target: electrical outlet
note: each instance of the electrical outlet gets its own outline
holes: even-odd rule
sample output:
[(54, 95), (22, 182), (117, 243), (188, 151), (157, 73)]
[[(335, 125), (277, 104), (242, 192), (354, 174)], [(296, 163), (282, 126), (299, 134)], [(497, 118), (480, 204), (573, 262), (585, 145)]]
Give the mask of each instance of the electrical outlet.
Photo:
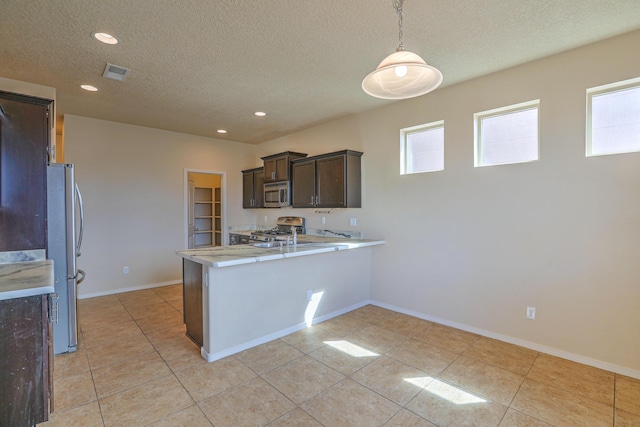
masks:
[(128, 266), (124, 266), (122, 272), (123, 270), (123, 274), (125, 275), (129, 274), (129, 268)]
[(322, 216), (321, 221), (322, 224), (325, 224), (326, 222), (326, 217), (324, 216)]
[(311, 301), (313, 298), (313, 292), (312, 290), (308, 290), (307, 293), (307, 297), (308, 301)]
[(526, 316), (528, 319), (535, 320), (536, 316), (536, 308), (534, 307), (527, 306), (526, 312)]
[(355, 227), (357, 224), (357, 219), (355, 217), (351, 217), (350, 220), (350, 226)]
[(265, 214), (264, 218), (264, 222), (267, 223), (268, 222), (268, 218)]

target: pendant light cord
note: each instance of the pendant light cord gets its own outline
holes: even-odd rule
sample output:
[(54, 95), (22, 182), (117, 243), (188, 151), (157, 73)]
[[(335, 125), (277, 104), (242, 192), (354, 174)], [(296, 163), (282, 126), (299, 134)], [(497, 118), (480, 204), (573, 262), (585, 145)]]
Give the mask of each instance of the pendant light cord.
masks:
[(393, 0), (393, 7), (395, 8), (398, 15), (399, 31), (399, 45), (396, 51), (404, 51), (405, 49), (403, 43), (403, 0)]

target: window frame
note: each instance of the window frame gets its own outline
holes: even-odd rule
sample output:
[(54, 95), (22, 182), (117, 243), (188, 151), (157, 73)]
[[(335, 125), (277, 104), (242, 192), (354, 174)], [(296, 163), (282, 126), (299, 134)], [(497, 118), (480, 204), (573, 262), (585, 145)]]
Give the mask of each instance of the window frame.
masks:
[[(444, 132), (445, 120), (438, 120), (432, 122), (400, 129), (400, 175), (413, 175), (423, 173), (438, 172), (444, 170)], [(432, 130), (442, 128), (443, 130), (443, 165), (441, 169), (424, 170), (412, 172), (407, 171), (408, 163), (408, 156), (411, 154), (407, 147), (409, 135), (426, 131)]]
[[(504, 165), (509, 164), (529, 163), (541, 160), (540, 159), (540, 98), (528, 101), (519, 103), (480, 112), (474, 113), (474, 167), (484, 167)], [(523, 161), (516, 161), (499, 163), (481, 164), (482, 126), (482, 120), (486, 118), (496, 117), (513, 113), (526, 111), (533, 109), (537, 110), (537, 126), (536, 133), (537, 145), (536, 149), (537, 155), (536, 159)]]
[(585, 141), (585, 157), (594, 157), (610, 155), (631, 153), (640, 152), (640, 147), (636, 150), (628, 150), (607, 152), (594, 154), (592, 150), (593, 135), (592, 118), (593, 111), (592, 106), (593, 97), (604, 94), (618, 92), (636, 88), (640, 89), (640, 77), (616, 82), (590, 88), (586, 89), (586, 118)]

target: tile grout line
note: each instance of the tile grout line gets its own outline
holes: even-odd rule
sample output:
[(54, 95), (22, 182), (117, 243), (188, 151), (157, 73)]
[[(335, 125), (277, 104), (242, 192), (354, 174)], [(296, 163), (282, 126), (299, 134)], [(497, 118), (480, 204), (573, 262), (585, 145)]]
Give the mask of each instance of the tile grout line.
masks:
[[(154, 351), (147, 354), (155, 353), (169, 371), (168, 375), (161, 376), (112, 393), (97, 399), (99, 403), (101, 398), (103, 399), (113, 395), (127, 391), (139, 386), (144, 385), (157, 380), (169, 377), (169, 376), (173, 375), (187, 394), (188, 394), (194, 404), (196, 404), (195, 400), (186, 389), (180, 380), (159, 352), (159, 350), (149, 339), (146, 332), (143, 331), (137, 321), (129, 311), (122, 301), (118, 297), (118, 299), (130, 316), (138, 329), (151, 345)], [(166, 415), (159, 419), (152, 421), (146, 425), (152, 424), (181, 411), (187, 408), (182, 408), (174, 412)], [(140, 354), (106, 366), (110, 366), (146, 355), (146, 354)], [(156, 293), (154, 295), (158, 295), (161, 299), (162, 297)], [(154, 303), (143, 305), (153, 305)], [(103, 425), (105, 424), (103, 415)], [(161, 330), (168, 329), (168, 328), (159, 329)], [(146, 317), (152, 317), (151, 315)], [(101, 410), (101, 416), (102, 414), (102, 408)], [(101, 367), (96, 369), (103, 368)], [(100, 402), (99, 404), (101, 409)], [(95, 387), (95, 380), (94, 385)], [(96, 394), (97, 396), (97, 389)]]

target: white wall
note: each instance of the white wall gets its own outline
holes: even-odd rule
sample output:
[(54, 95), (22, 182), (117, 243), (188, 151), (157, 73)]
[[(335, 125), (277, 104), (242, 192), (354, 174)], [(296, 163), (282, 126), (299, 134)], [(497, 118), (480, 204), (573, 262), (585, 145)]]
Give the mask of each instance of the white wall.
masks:
[[(394, 103), (367, 113), (338, 120), (254, 147), (192, 136), (71, 116), (65, 118), (66, 161), (76, 163), (87, 206), (87, 236), (81, 266), (89, 274), (79, 293), (85, 295), (180, 279), (180, 263), (172, 252), (183, 247), (183, 168), (228, 171), (227, 225), (273, 222), (278, 215), (297, 214), (307, 217), (309, 227), (349, 230), (349, 217), (355, 216), (366, 237), (385, 238), (388, 244), (372, 249), (372, 298), (382, 304), (430, 318), (532, 346), (640, 377), (640, 267), (637, 251), (640, 234), (640, 153), (590, 158), (584, 157), (586, 88), (639, 76), (640, 57), (633, 54), (640, 44), (640, 30), (636, 32), (436, 91), (420, 98)], [(241, 170), (260, 164), (259, 157), (288, 150), (305, 152), (312, 155), (346, 148), (363, 151), (363, 209), (335, 210), (322, 226), (319, 215), (308, 209), (241, 210)], [(473, 168), (473, 112), (541, 98), (541, 160), (533, 163), (481, 168)], [(441, 172), (399, 176), (399, 128), (445, 119), (445, 170)], [(537, 306), (538, 318), (534, 321), (525, 319), (525, 306)], [(123, 265), (130, 265), (130, 276), (122, 276)]]
[[(640, 239), (640, 153), (584, 158), (586, 88), (640, 76), (640, 56), (633, 54), (640, 45), (639, 31), (436, 91), (423, 97), (395, 103), (379, 109), (275, 140), (258, 147), (259, 156), (289, 150), (314, 154), (347, 148), (363, 151), (363, 209), (338, 210), (327, 217), (327, 228), (348, 229), (348, 217), (355, 216), (366, 237), (384, 237), (388, 243), (373, 251), (372, 298), (385, 305), (485, 333), (640, 377), (640, 263), (637, 256)], [(539, 162), (483, 168), (473, 168), (473, 113), (539, 98), (541, 102), (541, 156)], [(445, 120), (445, 170), (441, 172), (399, 176), (399, 129), (441, 119)], [(288, 210), (308, 217), (310, 227), (320, 222), (313, 210)], [(537, 307), (537, 321), (525, 319), (525, 306)], [(258, 210), (258, 218), (276, 216), (281, 212)]]
[[(253, 213), (242, 209), (242, 177), (240, 170), (255, 163), (255, 146), (69, 115), (65, 115), (64, 129), (65, 147), (65, 162), (76, 164), (76, 177), (84, 198), (86, 225), (82, 253), (78, 266), (87, 272), (87, 278), (79, 287), (80, 298), (122, 291), (129, 289), (181, 281), (181, 259), (174, 252), (185, 248), (184, 169), (221, 172), (226, 174), (226, 216), (241, 224), (250, 224), (256, 221)], [(123, 275), (123, 266), (129, 266), (129, 275)]]

